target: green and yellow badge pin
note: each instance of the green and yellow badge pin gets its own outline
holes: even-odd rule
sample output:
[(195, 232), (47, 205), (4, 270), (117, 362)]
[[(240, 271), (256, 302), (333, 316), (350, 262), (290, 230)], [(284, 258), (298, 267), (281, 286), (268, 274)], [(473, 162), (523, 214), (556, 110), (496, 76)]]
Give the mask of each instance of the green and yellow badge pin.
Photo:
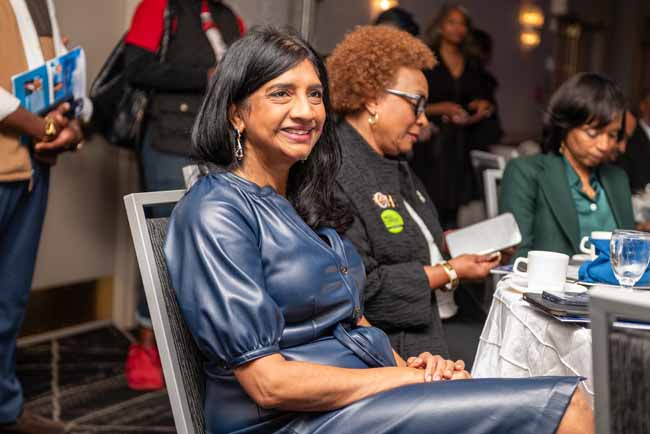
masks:
[(385, 226), (390, 233), (394, 234), (398, 234), (402, 232), (404, 228), (404, 221), (402, 217), (398, 212), (393, 209), (387, 209), (382, 212), (380, 216)]

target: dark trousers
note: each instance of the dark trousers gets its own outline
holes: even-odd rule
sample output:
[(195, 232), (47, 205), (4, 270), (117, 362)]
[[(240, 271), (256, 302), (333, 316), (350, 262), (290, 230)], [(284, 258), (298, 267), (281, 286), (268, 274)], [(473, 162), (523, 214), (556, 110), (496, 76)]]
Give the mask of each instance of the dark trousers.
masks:
[(24, 315), (31, 286), (35, 263), (47, 202), (49, 183), (49, 167), (33, 161), (33, 189), (29, 192), (29, 181), (0, 182), (0, 423), (14, 421), (20, 414), (23, 402), (22, 389), (16, 376), (15, 363), (16, 340)]
[[(194, 163), (187, 157), (159, 151), (154, 148), (151, 143), (151, 134), (148, 130), (144, 138), (140, 155), (141, 159), (141, 167), (143, 178), (144, 188), (146, 192), (173, 190), (185, 188), (184, 180), (182, 172), (182, 168), (187, 165)], [(150, 315), (146, 301), (144, 290), (141, 288), (136, 316), (139, 324), (146, 327), (151, 328), (151, 322)], [(151, 218), (169, 217), (174, 205), (161, 205), (147, 210), (147, 214)]]

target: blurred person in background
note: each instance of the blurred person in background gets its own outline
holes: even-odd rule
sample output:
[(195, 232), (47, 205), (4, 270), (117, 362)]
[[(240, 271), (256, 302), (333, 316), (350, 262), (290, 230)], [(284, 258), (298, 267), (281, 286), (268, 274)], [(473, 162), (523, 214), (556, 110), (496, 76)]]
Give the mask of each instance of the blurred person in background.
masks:
[(414, 36), (418, 36), (420, 32), (419, 26), (414, 19), (412, 14), (406, 10), (400, 7), (395, 7), (382, 12), (378, 15), (373, 24), (376, 25), (391, 25), (407, 32)]
[(624, 127), (624, 131), (621, 135), (620, 139), (616, 147), (615, 146), (610, 155), (610, 162), (616, 163), (620, 160), (621, 156), (625, 154), (627, 149), (627, 144), (629, 140), (633, 134), (637, 126), (637, 118), (627, 109), (625, 113)]
[(496, 99), (496, 93), (499, 86), (499, 83), (495, 76), (487, 69), (492, 59), (494, 43), (492, 38), (488, 32), (475, 28), (472, 31), (472, 40), (475, 48), (475, 52), (482, 68), (482, 78), (484, 83), (481, 86), (485, 91), (488, 96), (488, 100), (493, 104), (492, 114), (474, 125), (469, 130), (471, 136), (470, 141), (476, 149), (486, 149), (490, 145), (498, 144), (501, 140), (503, 136)]
[(15, 371), (16, 340), (24, 315), (31, 287), (36, 257), (47, 206), (50, 168), (61, 153), (79, 149), (83, 138), (79, 123), (76, 119), (68, 119), (63, 115), (71, 108), (66, 102), (45, 116), (39, 116), (24, 109), (10, 91), (12, 87), (11, 77), (42, 65), (44, 61), (66, 52), (56, 19), (52, 1), (32, 1), (17, 0), (0, 2), (0, 35), (2, 39), (0, 46), (0, 88), (0, 433), (27, 434), (57, 434), (66, 431), (63, 423), (49, 420), (24, 410), (22, 388)]
[(427, 351), (445, 356), (450, 354), (440, 318), (452, 317), (456, 312), (452, 292), (461, 280), (484, 278), (499, 261), (498, 256), (465, 255), (447, 260), (443, 255), (443, 235), (435, 205), (405, 159), (422, 130), (428, 123), (424, 110), (429, 85), (421, 69), (433, 67), (435, 61), (432, 53), (424, 43), (404, 32), (388, 26), (373, 27), (359, 27), (347, 36), (333, 51), (327, 61), (331, 82), (333, 107), (341, 119), (337, 129), (343, 152), (343, 163), (337, 181), (340, 190), (353, 207), (354, 222), (346, 234), (352, 241), (364, 260), (367, 276), (364, 297), (366, 316), (370, 322), (388, 333), (392, 345), (402, 357)]
[[(143, 141), (140, 151), (140, 159), (144, 191), (160, 191), (185, 188), (182, 170), (183, 166), (191, 164), (190, 130), (216, 66), (229, 45), (244, 33), (243, 21), (227, 6), (219, 0), (169, 0), (142, 0), (138, 6), (126, 37), (126, 69), (127, 79), (132, 86), (153, 91), (148, 110)], [(139, 341), (130, 346), (125, 369), (129, 387), (136, 390), (154, 390), (164, 387), (161, 364), (155, 344), (149, 312), (142, 290), (136, 316), (140, 325)], [(168, 5), (173, 18), (171, 39), (164, 63), (160, 63), (157, 56), (164, 34), (164, 14)], [(151, 217), (163, 217), (170, 215), (171, 207), (162, 206), (151, 209)]]
[(475, 49), (471, 36), (472, 24), (467, 10), (458, 4), (445, 4), (433, 19), (425, 35), (439, 62), (432, 70), (426, 71), (429, 88), (426, 113), (430, 121), (436, 124), (440, 131), (429, 140), (415, 144), (412, 166), (417, 175), (421, 178), (438, 210), (443, 230), (457, 227), (457, 216), (459, 207), (479, 197), (478, 184), (472, 169), (469, 153), (472, 149), (484, 149), (485, 143), (474, 144), (472, 128), (493, 115), (495, 108), (492, 93), (494, 89), (485, 81), (485, 71), (478, 58), (474, 55)]
[(646, 90), (639, 104), (639, 118), (628, 137), (625, 149), (617, 160), (617, 164), (624, 169), (629, 178), (631, 191), (636, 193), (645, 190), (646, 186), (650, 183), (650, 90)]
[(551, 96), (546, 115), (544, 154), (514, 159), (508, 163), (502, 180), (499, 201), (499, 212), (513, 212), (523, 238), (515, 256), (526, 256), (529, 250), (544, 250), (564, 253), (570, 256), (580, 252), (579, 245), (582, 237), (590, 235), (592, 231), (612, 231), (616, 229), (635, 229), (628, 178), (623, 170), (609, 163), (612, 154), (624, 135), (623, 118), (626, 111), (623, 94), (618, 86), (608, 78), (595, 73), (580, 73), (568, 80)]

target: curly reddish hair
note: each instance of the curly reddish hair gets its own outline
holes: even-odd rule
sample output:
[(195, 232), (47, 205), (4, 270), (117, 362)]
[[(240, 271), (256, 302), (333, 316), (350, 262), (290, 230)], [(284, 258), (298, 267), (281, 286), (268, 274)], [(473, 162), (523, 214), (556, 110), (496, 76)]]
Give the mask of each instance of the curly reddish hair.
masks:
[(398, 69), (402, 67), (418, 69), (432, 68), (436, 63), (433, 53), (423, 42), (406, 32), (391, 26), (381, 25), (377, 26), (360, 26), (348, 34), (336, 47), (326, 61), (330, 84), (332, 105), (335, 112), (342, 115), (356, 112), (361, 109), (367, 101), (379, 97), (383, 90), (394, 83)]

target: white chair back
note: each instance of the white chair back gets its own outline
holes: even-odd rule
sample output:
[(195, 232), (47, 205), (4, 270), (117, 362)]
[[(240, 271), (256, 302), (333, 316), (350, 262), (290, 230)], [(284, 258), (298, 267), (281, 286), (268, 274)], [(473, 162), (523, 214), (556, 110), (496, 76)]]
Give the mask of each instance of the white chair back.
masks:
[(503, 169), (486, 169), (483, 173), (483, 181), (486, 213), (487, 219), (495, 217), (499, 214), (498, 205), (499, 182), (501, 181), (503, 174)]

